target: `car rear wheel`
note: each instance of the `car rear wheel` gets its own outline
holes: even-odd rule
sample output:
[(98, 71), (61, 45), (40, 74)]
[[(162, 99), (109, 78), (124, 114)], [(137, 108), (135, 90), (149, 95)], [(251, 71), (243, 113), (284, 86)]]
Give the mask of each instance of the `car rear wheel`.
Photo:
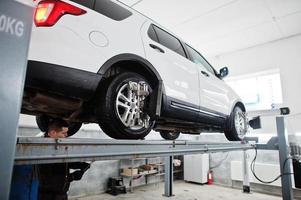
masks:
[(170, 140), (175, 140), (179, 137), (180, 133), (179, 132), (175, 132), (161, 131), (160, 134), (163, 139)]
[(247, 132), (247, 121), (245, 113), (240, 106), (236, 106), (233, 110), (229, 118), (226, 123), (224, 132), (226, 137), (229, 141), (239, 141), (243, 140)]
[[(39, 128), (42, 132), (47, 132), (49, 122), (54, 118), (49, 117), (45, 115), (39, 115), (37, 116), (36, 117), (36, 122)], [(80, 129), (82, 125), (82, 123), (78, 122), (71, 122), (70, 124), (69, 122), (68, 128), (67, 137), (71, 136), (78, 132)]]
[(152, 90), (150, 85), (145, 78), (138, 74), (131, 72), (126, 72), (118, 75), (107, 82), (104, 89), (99, 97), (100, 103), (96, 110), (99, 117), (99, 125), (106, 134), (115, 139), (143, 139), (151, 130), (153, 125), (153, 121), (147, 113), (145, 108), (148, 103), (148, 98)]

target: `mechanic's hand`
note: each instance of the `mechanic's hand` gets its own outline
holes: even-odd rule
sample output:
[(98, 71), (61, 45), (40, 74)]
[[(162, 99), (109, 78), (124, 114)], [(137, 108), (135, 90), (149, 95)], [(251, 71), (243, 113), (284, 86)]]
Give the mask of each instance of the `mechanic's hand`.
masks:
[(76, 180), (81, 180), (82, 177), (85, 171), (79, 170), (75, 171), (69, 175), (71, 175), (71, 181), (75, 180), (78, 181)]

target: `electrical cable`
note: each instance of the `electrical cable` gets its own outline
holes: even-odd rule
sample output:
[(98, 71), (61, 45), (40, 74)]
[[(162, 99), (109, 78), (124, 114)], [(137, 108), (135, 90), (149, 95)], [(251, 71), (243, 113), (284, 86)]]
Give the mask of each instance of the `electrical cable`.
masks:
[[(293, 159), (292, 157), (287, 157), (289, 158), (286, 158), (284, 162), (282, 168), (284, 172), (285, 168), (285, 167), (288, 160)], [(293, 173), (284, 173), (284, 175), (291, 174)]]
[[(252, 161), (250, 166), (252, 174), (253, 174), (256, 179), (262, 183), (266, 184), (270, 184), (276, 181), (281, 177), (285, 175), (290, 175), (294, 173), (284, 173), (279, 175), (275, 178), (273, 180), (267, 181), (261, 179), (256, 175), (255, 170), (255, 164), (257, 156), (257, 148), (255, 148), (255, 155), (253, 160)], [(289, 159), (293, 159), (291, 157), (287, 157), (289, 158), (286, 158), (284, 162), (282, 168), (283, 166), (283, 172), (285, 168), (285, 166), (286, 164)]]

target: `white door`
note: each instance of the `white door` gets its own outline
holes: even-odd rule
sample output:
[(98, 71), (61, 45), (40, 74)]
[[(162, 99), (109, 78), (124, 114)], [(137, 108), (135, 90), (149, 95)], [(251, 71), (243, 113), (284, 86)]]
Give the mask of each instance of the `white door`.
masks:
[(197, 67), (199, 72), (200, 96), (200, 102), (201, 110), (207, 109), (228, 115), (230, 111), (233, 99), (233, 93), (231, 89), (224, 82), (224, 81), (218, 78), (215, 71), (205, 59), (194, 49), (187, 45), (187, 49), (190, 55), (192, 60)]
[(199, 67), (200, 85), (200, 103), (201, 107), (205, 108), (225, 114), (229, 114), (229, 108), (231, 108), (231, 102), (228, 95), (229, 91), (228, 87), (226, 87), (225, 83), (208, 70), (202, 66)]
[(166, 95), (173, 98), (196, 105), (199, 105), (199, 82), (198, 78), (199, 74), (197, 67), (191, 63), (191, 61), (186, 58), (186, 55), (182, 45), (178, 39), (172, 35), (155, 25), (152, 25), (151, 22), (146, 22), (143, 26), (141, 32), (145, 49), (146, 58), (156, 69), (159, 73), (163, 81), (165, 89)]

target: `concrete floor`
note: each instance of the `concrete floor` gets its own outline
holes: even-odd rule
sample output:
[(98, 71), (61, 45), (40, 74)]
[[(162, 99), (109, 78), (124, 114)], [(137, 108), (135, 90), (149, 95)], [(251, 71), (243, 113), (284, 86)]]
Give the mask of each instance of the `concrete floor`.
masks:
[(187, 183), (183, 181), (176, 181), (174, 184), (174, 192), (175, 196), (168, 198), (161, 195), (164, 193), (164, 183), (155, 184), (141, 187), (135, 188), (133, 193), (122, 194), (117, 196), (113, 196), (108, 194), (104, 194), (93, 196), (77, 198), (68, 198), (71, 200), (122, 200), (126, 199), (131, 200), (167, 200), (227, 200), (280, 200), (283, 198), (279, 197), (257, 193), (245, 194), (240, 190), (234, 189), (213, 185), (202, 185), (190, 183)]

